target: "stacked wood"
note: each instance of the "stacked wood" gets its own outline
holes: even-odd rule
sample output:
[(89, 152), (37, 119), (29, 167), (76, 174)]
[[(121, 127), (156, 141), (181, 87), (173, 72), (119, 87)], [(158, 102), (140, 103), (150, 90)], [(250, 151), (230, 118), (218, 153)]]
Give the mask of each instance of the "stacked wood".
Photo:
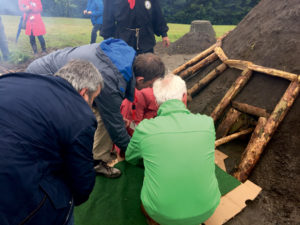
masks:
[(193, 58), (187, 62), (180, 66), (174, 70), (173, 69), (173, 74), (178, 74), (187, 68), (193, 65), (201, 60), (205, 57), (212, 53), (213, 52), (215, 47), (217, 46), (215, 44), (213, 45)]
[(235, 177), (242, 182), (246, 180), (259, 159), (265, 147), (268, 143), (272, 137), (277, 128), (286, 115), (299, 93), (300, 86), (297, 80), (291, 83), (281, 99), (270, 116), (268, 120), (264, 117), (260, 117), (258, 124), (244, 153), (241, 160), (238, 170), (235, 174)]
[(264, 117), (268, 118), (270, 115), (271, 114), (267, 113), (266, 109), (264, 109), (254, 106), (249, 105), (245, 103), (241, 103), (236, 101), (232, 101), (232, 106), (236, 109), (244, 113), (245, 113), (259, 117)]
[(238, 77), (234, 84), (232, 86), (225, 95), (221, 101), (212, 113), (211, 112), (211, 117), (216, 121), (224, 111), (231, 101), (239, 92), (245, 85), (250, 78), (252, 74), (252, 71), (248, 69), (247, 69), (243, 71), (240, 77)]
[(209, 83), (213, 80), (220, 74), (225, 71), (227, 67), (226, 64), (222, 63), (208, 74), (205, 77), (199, 81), (192, 87), (188, 90), (188, 94), (189, 96), (193, 96), (194, 94), (198, 92)]
[(216, 60), (219, 57), (215, 54), (217, 53), (213, 53), (211, 54), (193, 66), (189, 68), (181, 73), (180, 72), (180, 77), (184, 78), (192, 74), (193, 74), (206, 65)]
[(219, 139), (215, 141), (215, 146), (217, 147), (224, 144), (229, 142), (235, 139), (237, 139), (237, 138), (250, 133), (255, 129), (251, 128), (248, 128), (248, 129), (235, 133), (225, 137)]
[(229, 130), (236, 121), (241, 114), (242, 113), (233, 108), (230, 108), (226, 115), (226, 116), (219, 125), (217, 129), (216, 134), (217, 138), (223, 137), (227, 135)]

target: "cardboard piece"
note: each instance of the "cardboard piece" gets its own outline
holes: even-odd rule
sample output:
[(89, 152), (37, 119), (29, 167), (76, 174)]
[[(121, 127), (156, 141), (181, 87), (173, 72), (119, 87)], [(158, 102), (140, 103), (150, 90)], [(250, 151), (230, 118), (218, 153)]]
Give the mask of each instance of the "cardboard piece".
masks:
[[(244, 183), (243, 183), (225, 195), (221, 197), (220, 203), (214, 213), (204, 224), (207, 225), (219, 225), (223, 224), (232, 218), (240, 212), (246, 207), (246, 200), (254, 200), (258, 195), (261, 192), (262, 188), (248, 180)], [(218, 166), (226, 171), (226, 169), (224, 161), (228, 156), (221, 152), (216, 149), (215, 158), (215, 162)]]
[(218, 150), (215, 150), (215, 164), (216, 164), (222, 169), (226, 172), (226, 168), (224, 160), (227, 158), (228, 158), (228, 156), (222, 152)]

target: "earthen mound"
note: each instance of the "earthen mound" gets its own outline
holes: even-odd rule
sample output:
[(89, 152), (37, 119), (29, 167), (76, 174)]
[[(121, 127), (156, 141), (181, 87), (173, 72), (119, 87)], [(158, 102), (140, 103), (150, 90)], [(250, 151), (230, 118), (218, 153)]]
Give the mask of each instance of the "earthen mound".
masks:
[(171, 45), (167, 51), (169, 55), (178, 54), (192, 54), (200, 52), (204, 50), (216, 42), (215, 33), (211, 24), (209, 21), (199, 20), (195, 20), (197, 21), (193, 21), (191, 25), (190, 32), (186, 34), (182, 37), (173, 43)]
[[(253, 202), (249, 203), (248, 207), (228, 224), (244, 225), (257, 224), (300, 224), (300, 194), (299, 190), (300, 184), (300, 152), (300, 98), (299, 95), (292, 107), (266, 147), (260, 160), (248, 178), (263, 188), (261, 195)], [(222, 48), (229, 59), (236, 59), (250, 61), (258, 65), (277, 69), (296, 74), (300, 74), (300, 0), (262, 0), (238, 25), (235, 30), (228, 34), (222, 43)], [(289, 85), (291, 81), (255, 72), (244, 88), (233, 100), (263, 108), (271, 113)], [(229, 69), (211, 83), (193, 99), (189, 106), (192, 111), (201, 113), (210, 114), (221, 100), (230, 87), (241, 73), (241, 70)], [(238, 160), (245, 146), (242, 139), (219, 149), (237, 160), (232, 162), (238, 165)], [(196, 79), (195, 75), (187, 81), (188, 88), (192, 86)], [(207, 67), (196, 76), (201, 76), (213, 67)], [(214, 66), (222, 62), (214, 62)]]

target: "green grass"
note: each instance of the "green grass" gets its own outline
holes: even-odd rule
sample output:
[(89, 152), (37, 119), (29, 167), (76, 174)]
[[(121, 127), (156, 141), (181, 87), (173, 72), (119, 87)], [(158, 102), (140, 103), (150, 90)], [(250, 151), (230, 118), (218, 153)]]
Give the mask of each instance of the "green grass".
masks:
[[(87, 44), (90, 42), (90, 35), (92, 27), (91, 23), (89, 19), (66, 18), (50, 17), (43, 17), (43, 20), (46, 26), (47, 33), (44, 37), (46, 42), (47, 48), (51, 50), (54, 49), (58, 49), (70, 46), (77, 46)], [(25, 35), (25, 31), (22, 30), (18, 43), (15, 43), (15, 39), (20, 17), (18, 16), (2, 16), (2, 21), (4, 25), (6, 34), (8, 41), (8, 45), (11, 53), (11, 57), (10, 62), (14, 64), (22, 63), (34, 57), (29, 43), (29, 37)], [(186, 33), (189, 32), (190, 25), (180, 24), (174, 24), (170, 23), (169, 25), (168, 23), (169, 29), (168, 35), (172, 43), (181, 37)], [(220, 25), (216, 25), (212, 27), (215, 29), (216, 35), (218, 37), (222, 35), (228, 31), (234, 28), (235, 26)], [(98, 36), (97, 41), (99, 42), (104, 39)], [(156, 37), (156, 41), (161, 41), (161, 37)], [(38, 48), (40, 48), (38, 40), (37, 41)]]

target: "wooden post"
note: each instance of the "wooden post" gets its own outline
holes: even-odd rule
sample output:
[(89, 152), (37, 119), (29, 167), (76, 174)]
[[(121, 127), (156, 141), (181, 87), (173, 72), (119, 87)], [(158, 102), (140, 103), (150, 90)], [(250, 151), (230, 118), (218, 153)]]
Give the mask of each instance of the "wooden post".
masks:
[(215, 44), (213, 45), (193, 58), (187, 62), (180, 66), (174, 70), (173, 69), (173, 74), (178, 74), (187, 68), (196, 63), (211, 53), (212, 53), (216, 45)]
[(215, 146), (217, 147), (221, 145), (229, 142), (241, 136), (251, 133), (254, 129), (252, 128), (248, 128), (248, 129), (235, 133), (225, 137), (219, 139), (215, 141)]
[(180, 72), (180, 77), (184, 78), (192, 74), (193, 74), (201, 68), (206, 65), (216, 60), (219, 57), (214, 53), (212, 53), (212, 54), (208, 56), (193, 66), (189, 68), (181, 73)]
[(265, 117), (260, 117), (258, 124), (244, 153), (241, 160), (238, 170), (234, 175), (238, 180), (242, 181), (242, 182), (246, 180), (259, 159), (265, 147), (272, 137), (272, 136), (294, 102), (299, 93), (299, 84), (297, 80), (291, 83), (281, 99), (267, 121)]
[(237, 79), (230, 89), (227, 92), (221, 101), (215, 109), (211, 114), (211, 117), (216, 121), (223, 112), (230, 102), (239, 92), (245, 85), (250, 78), (252, 74), (252, 71), (247, 69), (243, 71), (241, 76), (237, 78)]
[(188, 94), (191, 96), (192, 96), (197, 92), (198, 92), (210, 82), (214, 79), (220, 74), (226, 70), (227, 66), (226, 64), (222, 63), (208, 74), (202, 79), (199, 81), (192, 87), (188, 90)]
[(267, 113), (266, 109), (261, 108), (249, 105), (245, 103), (241, 103), (236, 101), (232, 101), (232, 106), (236, 109), (242, 112), (259, 117), (264, 117), (268, 118), (270, 115), (271, 114)]
[(230, 108), (226, 115), (226, 116), (219, 125), (217, 129), (216, 134), (217, 138), (220, 138), (226, 136), (228, 132), (232, 126), (236, 121), (241, 114), (242, 113), (238, 111), (233, 108)]
[(214, 50), (214, 51), (218, 56), (222, 62), (226, 62), (224, 61), (228, 60), (228, 58), (224, 52), (221, 47), (216, 47)]

